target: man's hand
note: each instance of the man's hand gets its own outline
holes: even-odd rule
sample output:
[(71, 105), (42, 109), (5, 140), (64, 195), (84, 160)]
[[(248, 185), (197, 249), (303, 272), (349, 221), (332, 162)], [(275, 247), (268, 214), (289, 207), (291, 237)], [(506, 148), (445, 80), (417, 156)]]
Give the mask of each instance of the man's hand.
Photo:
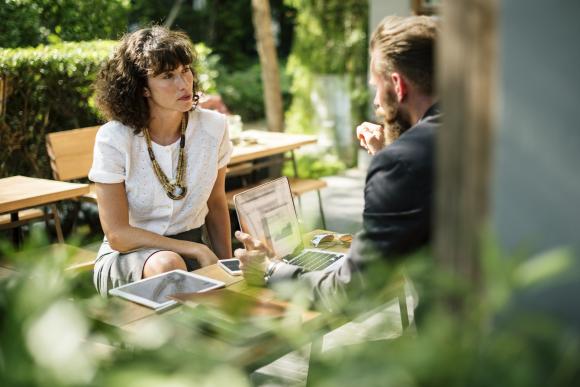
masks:
[(236, 249), (234, 252), (234, 256), (240, 260), (240, 269), (242, 270), (244, 278), (252, 285), (264, 285), (264, 276), (270, 261), (267, 255), (272, 255), (268, 248), (260, 241), (254, 238), (250, 235), (236, 230), (235, 237), (246, 247), (243, 249)]
[(357, 134), (357, 138), (360, 142), (361, 147), (365, 148), (370, 154), (374, 154), (382, 149), (385, 145), (385, 131), (383, 126), (376, 124), (368, 122), (364, 122), (358, 126), (356, 130)]

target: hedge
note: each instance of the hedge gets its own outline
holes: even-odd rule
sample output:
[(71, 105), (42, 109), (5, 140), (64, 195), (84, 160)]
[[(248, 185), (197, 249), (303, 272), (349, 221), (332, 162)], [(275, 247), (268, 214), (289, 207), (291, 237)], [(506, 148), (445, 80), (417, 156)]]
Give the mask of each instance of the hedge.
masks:
[(128, 19), (131, 6), (131, 2), (127, 0), (93, 0), (89, 1), (67, 0), (1, 0), (0, 5), (0, 47), (6, 48), (27, 47), (64, 41), (85, 41), (99, 39), (118, 39), (127, 29)]
[[(0, 95), (0, 142), (2, 149), (0, 153), (0, 178), (20, 174), (30, 176), (50, 178), (52, 175), (45, 147), (45, 137), (47, 133), (94, 125), (100, 122), (92, 100), (93, 91), (91, 86), (102, 61), (108, 57), (116, 43), (115, 41), (92, 41), (88, 42), (69, 42), (32, 48), (10, 49), (0, 49), (0, 79), (5, 88)], [(218, 75), (210, 68), (216, 64), (208, 61), (207, 57), (211, 51), (203, 45), (196, 45), (200, 60), (199, 72), (203, 74), (202, 85), (206, 90), (215, 91), (214, 79)]]

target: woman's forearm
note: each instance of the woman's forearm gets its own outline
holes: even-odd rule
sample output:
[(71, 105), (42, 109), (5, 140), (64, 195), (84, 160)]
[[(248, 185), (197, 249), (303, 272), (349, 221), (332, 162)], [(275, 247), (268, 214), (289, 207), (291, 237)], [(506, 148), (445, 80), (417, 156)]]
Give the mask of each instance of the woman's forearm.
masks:
[(175, 252), (186, 258), (196, 258), (200, 255), (203, 245), (199, 243), (174, 239), (136, 227), (128, 226), (107, 232), (107, 238), (110, 245), (113, 249), (124, 253), (142, 248), (156, 248)]
[(224, 194), (223, 199), (211, 205), (208, 202), (209, 212), (205, 219), (206, 225), (211, 243), (213, 249), (218, 258), (223, 259), (232, 258), (231, 227), (229, 213)]

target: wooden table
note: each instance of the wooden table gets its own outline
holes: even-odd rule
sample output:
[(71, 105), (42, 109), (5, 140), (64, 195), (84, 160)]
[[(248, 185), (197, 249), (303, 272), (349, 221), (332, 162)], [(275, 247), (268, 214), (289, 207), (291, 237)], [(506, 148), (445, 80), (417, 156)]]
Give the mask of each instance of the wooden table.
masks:
[[(114, 297), (109, 299), (105, 309), (93, 310), (93, 317), (107, 324), (132, 332), (139, 332), (145, 324), (149, 324), (158, 319), (170, 319), (174, 313), (178, 313), (185, 307), (181, 306), (162, 313), (157, 313), (153, 310), (129, 301)], [(228, 360), (238, 365), (250, 369), (256, 369), (270, 361), (288, 352), (291, 348), (281, 342), (269, 340), (268, 341), (238, 346), (227, 351)], [(253, 287), (248, 285), (242, 276), (231, 276), (215, 264), (194, 271), (196, 273), (224, 282), (228, 290), (252, 296), (264, 301), (269, 301), (275, 299), (275, 292), (269, 289)], [(307, 329), (316, 330), (323, 322), (320, 313), (313, 311), (305, 311), (302, 315), (302, 323), (307, 325)], [(310, 241), (313, 235), (324, 231), (316, 230), (304, 235), (303, 239), (305, 247), (311, 247)], [(327, 249), (339, 252), (346, 252), (348, 248), (338, 245)]]
[[(89, 192), (89, 185), (65, 182), (21, 176), (15, 176), (1, 179), (0, 180), (0, 214), (10, 213), (12, 222), (19, 226), (18, 211), (34, 207), (46, 205), (50, 206), (52, 212), (55, 220), (55, 225), (58, 239), (60, 243), (64, 243), (60, 220), (56, 206), (57, 201), (75, 198)], [(19, 231), (17, 227), (15, 230), (15, 238), (18, 239)]]
[[(116, 312), (110, 314), (108, 310), (97, 310), (95, 312), (99, 319), (108, 324), (121, 328), (147, 317), (158, 315), (154, 310), (120, 298), (112, 297), (109, 300)], [(227, 273), (216, 264), (213, 264), (194, 271), (194, 273), (206, 276), (225, 283), (226, 288), (242, 292), (247, 292), (248, 288), (243, 277), (244, 276), (233, 276)], [(303, 241), (305, 248), (312, 247), (310, 241), (313, 235), (324, 231), (318, 229), (303, 235)], [(335, 246), (327, 249), (339, 252), (346, 252), (348, 249), (342, 246)], [(268, 294), (273, 297), (268, 289), (264, 289), (264, 297)]]
[[(256, 130), (242, 131), (241, 138), (242, 140), (235, 146), (229, 164), (231, 165), (288, 152), (309, 144), (313, 144), (317, 142), (317, 137), (312, 135), (293, 134), (278, 132), (271, 132)], [(242, 139), (249, 139), (257, 143), (246, 143)]]
[[(273, 331), (265, 337), (252, 338), (243, 342), (231, 342), (226, 339), (212, 335), (203, 335), (203, 340), (218, 352), (225, 363), (245, 368), (248, 371), (253, 371), (278, 358), (298, 347), (311, 342), (311, 360), (321, 351), (323, 334), (348, 322), (344, 317), (336, 316), (327, 316), (315, 311), (307, 310), (298, 315), (293, 315), (294, 318), (299, 317), (300, 335), (292, 337), (291, 343), (287, 338), (277, 335)], [(190, 325), (184, 325), (183, 317), (189, 315), (190, 307), (180, 306), (165, 312), (157, 313), (150, 309), (122, 299), (112, 297), (99, 310), (90, 308), (93, 317), (105, 323), (131, 333), (136, 334), (148, 331), (149, 327), (161, 324), (177, 335), (185, 329), (198, 329), (196, 324)], [(248, 295), (266, 302), (272, 300), (278, 303), (275, 292), (270, 289), (249, 286), (241, 276), (231, 276), (216, 265), (210, 265), (195, 272), (224, 282), (227, 290)], [(404, 296), (404, 281), (396, 281), (391, 287), (389, 299), (399, 297), (399, 303)], [(316, 230), (303, 235), (303, 242), (305, 247), (312, 247), (310, 241), (315, 234), (326, 232), (322, 230)], [(345, 252), (349, 249), (342, 245), (336, 245), (325, 249), (340, 252)], [(401, 304), (401, 312), (405, 313), (406, 320), (406, 303), (404, 309)], [(408, 326), (408, 322), (403, 322), (403, 327)]]

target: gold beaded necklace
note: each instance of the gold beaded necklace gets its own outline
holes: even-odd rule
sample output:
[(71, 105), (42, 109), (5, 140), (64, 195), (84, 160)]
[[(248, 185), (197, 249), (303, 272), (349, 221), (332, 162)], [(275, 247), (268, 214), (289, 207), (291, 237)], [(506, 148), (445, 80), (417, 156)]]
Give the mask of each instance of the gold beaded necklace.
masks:
[(180, 148), (177, 169), (176, 178), (174, 182), (170, 182), (166, 175), (161, 169), (155, 157), (152, 147), (150, 134), (148, 128), (144, 128), (144, 132), (149, 155), (153, 166), (154, 171), (157, 177), (168, 197), (174, 200), (179, 200), (184, 198), (187, 192), (187, 188), (184, 182), (184, 178), (186, 166), (184, 146), (185, 148), (185, 138), (186, 124), (185, 113), (182, 117), (181, 124)]

